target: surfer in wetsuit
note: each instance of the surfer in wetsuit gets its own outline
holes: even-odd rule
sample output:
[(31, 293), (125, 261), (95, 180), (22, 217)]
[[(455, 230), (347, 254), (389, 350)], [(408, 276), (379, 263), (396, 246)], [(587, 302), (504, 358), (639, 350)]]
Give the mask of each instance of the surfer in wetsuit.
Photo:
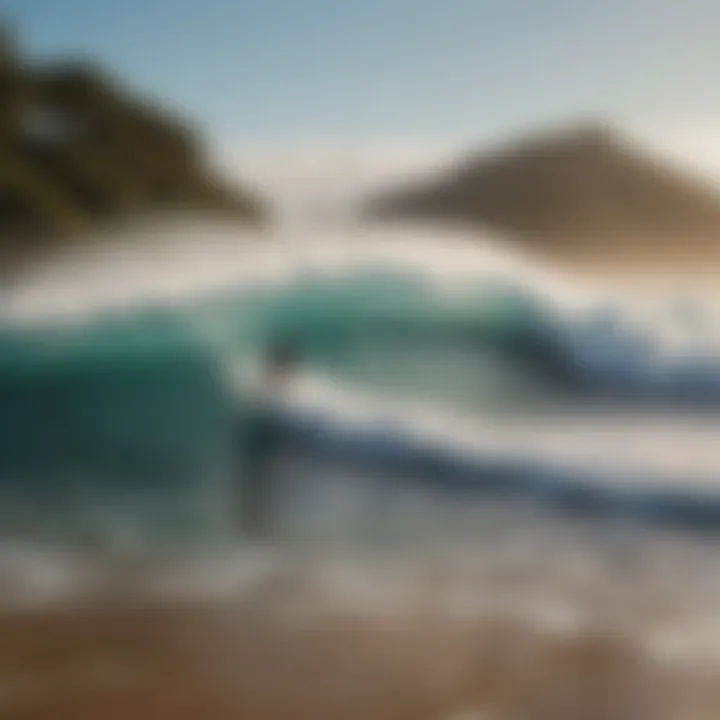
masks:
[(277, 463), (283, 439), (281, 426), (273, 413), (272, 400), (282, 394), (297, 364), (297, 359), (294, 351), (290, 346), (279, 344), (270, 348), (265, 361), (259, 389), (261, 397), (250, 422), (249, 432), (246, 438), (243, 486), (245, 490), (241, 505), (242, 515), (241, 519), (242, 529), (255, 538), (266, 537), (271, 530), (272, 503), (277, 472)]

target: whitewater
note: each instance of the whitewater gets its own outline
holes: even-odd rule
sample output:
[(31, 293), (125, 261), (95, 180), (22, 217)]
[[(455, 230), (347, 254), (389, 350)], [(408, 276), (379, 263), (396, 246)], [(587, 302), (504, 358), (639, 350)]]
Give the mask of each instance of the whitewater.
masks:
[(0, 290), (0, 495), (0, 584), (8, 607), (61, 602), (114, 589), (123, 593), (233, 601), (283, 582), (283, 612), (312, 615), (321, 611), (379, 614), (416, 612), (418, 602), (457, 622), (505, 610), (561, 631), (609, 615), (632, 627), (642, 606), (656, 608), (643, 641), (651, 651), (705, 658), (720, 650), (715, 609), (720, 589), (714, 538), (644, 525), (627, 518), (587, 518), (554, 512), (529, 498), (450, 493), (392, 472), (309, 456), (283, 458), (276, 506), (278, 534), (266, 548), (251, 547), (235, 534), (229, 498), (238, 479), (233, 459), (236, 422), (248, 416), (255, 368), (268, 343), (281, 339), (297, 344), (304, 367), (279, 409), (351, 434), (375, 433), (456, 454), (507, 459), (596, 477), (613, 486), (661, 487), (720, 494), (720, 454), (716, 441), (720, 415), (720, 303), (711, 288), (694, 288), (692, 295), (629, 285), (619, 290), (560, 273), (499, 240), (435, 226), (361, 226), (350, 221), (246, 231), (183, 219), (129, 229), (75, 253), (67, 251), (18, 276)]

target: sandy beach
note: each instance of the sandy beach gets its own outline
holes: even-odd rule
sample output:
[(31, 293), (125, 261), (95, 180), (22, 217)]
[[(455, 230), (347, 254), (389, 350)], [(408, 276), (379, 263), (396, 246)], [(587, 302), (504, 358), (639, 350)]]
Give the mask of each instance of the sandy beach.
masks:
[(538, 631), (529, 625), (488, 620), (461, 627), (425, 620), (372, 619), (335, 615), (307, 624), (279, 618), (262, 598), (238, 606), (197, 604), (109, 604), (2, 613), (0, 622), (0, 717), (10, 720), (126, 720), (220, 720), (242, 718), (257, 720), (481, 720), (703, 720), (717, 717), (720, 700), (718, 674), (653, 662), (627, 639), (607, 630), (589, 630), (570, 636)]
[(674, 243), (655, 243), (645, 240), (612, 246), (603, 241), (585, 240), (579, 243), (554, 243), (539, 250), (533, 249), (530, 254), (537, 263), (559, 271), (568, 277), (611, 289), (638, 286), (666, 292), (670, 289), (696, 290), (697, 282), (711, 287), (720, 276), (720, 252), (717, 239), (697, 242), (679, 237)]

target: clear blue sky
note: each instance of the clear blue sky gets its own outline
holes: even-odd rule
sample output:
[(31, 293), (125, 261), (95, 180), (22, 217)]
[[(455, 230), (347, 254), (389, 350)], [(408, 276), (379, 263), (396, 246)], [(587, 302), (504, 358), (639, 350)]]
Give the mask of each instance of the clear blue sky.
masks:
[(713, 0), (0, 0), (0, 10), (16, 23), (27, 50), (38, 55), (72, 52), (91, 54), (147, 92), (166, 98), (205, 125), (217, 139), (270, 142), (301, 137), (356, 139), (419, 137), (466, 137), (526, 125), (601, 113), (621, 121), (639, 122), (683, 118), (706, 123), (720, 122), (720, 4)]

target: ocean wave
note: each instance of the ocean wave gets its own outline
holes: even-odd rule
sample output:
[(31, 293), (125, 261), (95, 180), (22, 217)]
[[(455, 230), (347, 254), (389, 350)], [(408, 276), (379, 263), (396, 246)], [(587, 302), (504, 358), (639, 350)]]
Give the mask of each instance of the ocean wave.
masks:
[[(712, 483), (717, 466), (708, 438), (714, 431), (713, 409), (720, 409), (720, 359), (711, 353), (712, 323), (695, 310), (664, 318), (630, 303), (605, 302), (488, 238), (485, 242), (433, 228), (396, 227), (371, 230), (350, 226), (238, 238), (223, 228), (199, 228), (186, 224), (149, 232), (153, 241), (115, 244), (79, 257), (62, 257), (2, 290), (0, 297), (0, 488), (3, 498), (2, 526), (9, 532), (48, 533), (92, 543), (143, 544), (152, 531), (187, 538), (220, 537), (232, 528), (231, 488), (237, 481), (237, 431), (252, 393), (244, 379), (269, 344), (283, 340), (296, 346), (314, 383), (297, 380), (295, 391), (332, 421), (363, 411), (370, 426), (407, 428), (425, 441), (495, 455), (499, 452), (536, 462), (539, 454), (594, 469), (600, 456), (612, 465), (619, 482), (642, 471), (659, 483), (671, 468), (675, 477)], [(689, 424), (677, 416), (680, 408), (694, 418)]]

